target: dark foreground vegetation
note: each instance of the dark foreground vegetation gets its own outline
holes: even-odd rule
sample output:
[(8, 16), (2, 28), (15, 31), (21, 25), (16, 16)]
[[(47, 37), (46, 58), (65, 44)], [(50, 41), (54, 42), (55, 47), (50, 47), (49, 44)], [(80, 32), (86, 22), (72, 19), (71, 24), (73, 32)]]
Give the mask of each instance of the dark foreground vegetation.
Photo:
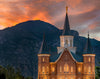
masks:
[(98, 67), (97, 65), (96, 68), (95, 70), (96, 72), (96, 79), (100, 79), (100, 62)]
[(0, 67), (0, 79), (32, 79), (32, 77), (24, 77), (21, 73), (19, 69), (16, 69), (10, 66), (5, 67), (5, 68), (1, 66)]
[[(31, 77), (24, 77), (21, 73), (19, 69), (16, 69), (10, 66), (4, 67), (0, 66), (0, 79), (34, 79)], [(96, 66), (95, 68), (97, 69), (95, 69), (96, 73), (96, 79), (100, 79), (100, 66)]]

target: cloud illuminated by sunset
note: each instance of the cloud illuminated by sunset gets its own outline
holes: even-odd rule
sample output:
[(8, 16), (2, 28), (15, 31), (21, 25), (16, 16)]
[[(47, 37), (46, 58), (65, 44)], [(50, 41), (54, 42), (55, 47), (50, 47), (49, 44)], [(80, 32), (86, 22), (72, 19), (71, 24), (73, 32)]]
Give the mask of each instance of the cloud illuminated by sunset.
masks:
[(86, 35), (89, 29), (90, 31), (90, 33), (94, 33), (95, 34), (95, 38), (94, 36), (91, 37), (98, 39), (100, 39), (100, 36), (97, 35), (97, 31), (99, 35), (100, 34), (99, 30), (100, 30), (100, 12), (100, 0), (0, 0), (0, 29), (4, 29), (4, 28), (13, 26), (21, 22), (27, 21), (30, 20), (40, 20), (51, 23), (57, 27), (62, 29), (63, 27), (65, 15), (66, 11), (65, 10), (66, 4), (69, 8), (69, 13), (68, 11), (69, 17), (69, 19), (71, 28), (76, 30), (79, 31), (80, 35), (86, 36)]

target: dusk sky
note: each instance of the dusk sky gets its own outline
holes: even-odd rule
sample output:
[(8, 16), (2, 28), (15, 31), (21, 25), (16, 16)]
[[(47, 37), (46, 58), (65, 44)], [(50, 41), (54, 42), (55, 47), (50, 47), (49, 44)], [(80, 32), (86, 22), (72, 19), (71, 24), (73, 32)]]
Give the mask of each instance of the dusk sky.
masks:
[(64, 24), (65, 17), (66, 11), (66, 6), (68, 6), (69, 7), (68, 12), (70, 24), (71, 29), (76, 30), (80, 33), (80, 36), (84, 36), (87, 37), (88, 30), (90, 33), (90, 37), (93, 38), (94, 38), (100, 41), (100, 0), (0, 0), (0, 29), (4, 29), (4, 28), (13, 26), (21, 22), (23, 22), (29, 20), (41, 20), (50, 23), (60, 29), (62, 29)]

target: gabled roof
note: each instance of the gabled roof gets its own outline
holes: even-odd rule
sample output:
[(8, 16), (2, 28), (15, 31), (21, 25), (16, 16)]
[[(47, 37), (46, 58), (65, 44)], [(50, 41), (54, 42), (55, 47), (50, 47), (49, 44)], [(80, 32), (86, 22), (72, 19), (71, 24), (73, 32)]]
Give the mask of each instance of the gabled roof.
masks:
[(39, 54), (49, 54), (48, 51), (49, 51), (47, 45), (46, 44), (45, 35), (43, 35), (43, 40), (41, 44), (40, 51), (39, 49)]
[(93, 53), (93, 52), (90, 40), (89, 36), (89, 32), (88, 34), (88, 38), (86, 44), (84, 51), (85, 54), (89, 54)]
[[(69, 52), (75, 61), (80, 62), (84, 61), (83, 60), (83, 57), (73, 53), (74, 52)], [(54, 56), (51, 56), (50, 58), (50, 62), (56, 62), (56, 59), (57, 61), (60, 56), (61, 58), (61, 56), (64, 51), (62, 52), (61, 52), (58, 54)], [(68, 49), (67, 48), (67, 50), (68, 50)]]
[(70, 35), (70, 29), (68, 17), (68, 11), (67, 13), (68, 7), (66, 7), (66, 15), (65, 20), (64, 27), (62, 35)]

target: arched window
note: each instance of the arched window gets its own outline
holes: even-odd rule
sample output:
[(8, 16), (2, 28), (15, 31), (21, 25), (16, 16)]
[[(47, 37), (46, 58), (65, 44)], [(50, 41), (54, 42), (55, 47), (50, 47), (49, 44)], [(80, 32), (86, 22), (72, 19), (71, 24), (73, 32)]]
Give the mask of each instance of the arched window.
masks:
[(89, 63), (91, 60), (89, 56), (89, 58)]
[(79, 66), (78, 68), (78, 72), (81, 72), (81, 68)]
[(89, 74), (91, 71), (91, 67), (89, 65)]
[(55, 67), (52, 67), (52, 72), (56, 71), (55, 70)]
[(73, 79), (73, 77), (70, 78)]
[(73, 72), (73, 66), (71, 66), (71, 72)]
[(62, 72), (62, 67), (60, 65), (60, 72)]
[(44, 62), (44, 56), (42, 61)]
[(42, 70), (43, 74), (45, 71), (45, 67), (43, 65)]
[(49, 71), (49, 67), (47, 65), (47, 74)]
[(85, 74), (87, 70), (87, 69), (85, 65), (84, 70)]
[(64, 67), (64, 72), (69, 72), (69, 68), (68, 64), (65, 64)]
[(66, 75), (65, 78), (66, 79), (67, 79)]
[(62, 77), (59, 78), (62, 79)]

